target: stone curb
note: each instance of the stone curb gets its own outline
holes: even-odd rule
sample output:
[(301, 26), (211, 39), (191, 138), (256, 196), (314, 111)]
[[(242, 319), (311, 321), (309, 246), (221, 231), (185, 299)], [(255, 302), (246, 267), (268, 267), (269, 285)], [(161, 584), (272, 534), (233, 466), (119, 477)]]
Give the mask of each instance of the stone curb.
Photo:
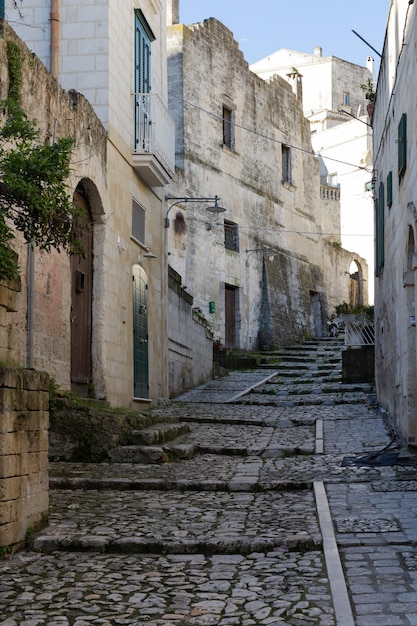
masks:
[(267, 553), (277, 549), (284, 549), (289, 552), (305, 552), (312, 549), (322, 548), (321, 536), (291, 535), (278, 539), (259, 538), (251, 539), (240, 538), (227, 540), (217, 539), (202, 541), (192, 539), (163, 541), (156, 540), (152, 541), (135, 537), (112, 538), (111, 536), (101, 536), (76, 534), (74, 535), (41, 535), (34, 540), (33, 550), (43, 553), (49, 553), (59, 551), (90, 551), (117, 554), (201, 554), (205, 555), (220, 554), (237, 554)]
[(257, 480), (247, 479), (224, 481), (194, 481), (185, 479), (181, 480), (147, 479), (138, 480), (121, 478), (106, 478), (102, 479), (80, 478), (66, 478), (50, 477), (49, 484), (51, 489), (72, 490), (82, 489), (103, 491), (107, 490), (130, 491), (165, 491), (169, 490), (190, 491), (253, 492), (307, 490), (312, 488), (313, 481), (293, 482), (282, 481), (270, 482), (266, 485), (260, 484)]

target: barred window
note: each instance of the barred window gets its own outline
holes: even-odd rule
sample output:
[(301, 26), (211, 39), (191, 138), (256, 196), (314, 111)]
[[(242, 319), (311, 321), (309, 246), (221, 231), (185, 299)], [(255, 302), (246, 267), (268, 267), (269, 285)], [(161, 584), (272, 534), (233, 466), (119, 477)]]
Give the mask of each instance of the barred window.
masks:
[(232, 251), (239, 252), (239, 245), (238, 228), (237, 224), (225, 220), (224, 225), (225, 248)]

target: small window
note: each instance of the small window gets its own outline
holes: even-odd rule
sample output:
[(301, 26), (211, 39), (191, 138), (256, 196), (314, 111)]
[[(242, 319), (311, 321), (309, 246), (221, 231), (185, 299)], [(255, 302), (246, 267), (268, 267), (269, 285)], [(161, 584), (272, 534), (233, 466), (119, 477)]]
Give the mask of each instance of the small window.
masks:
[(282, 144), (282, 182), (292, 183), (292, 177), (291, 150), (289, 146)]
[(387, 205), (390, 209), (391, 208), (393, 200), (392, 199), (392, 172), (391, 170), (388, 174), (387, 179)]
[(338, 177), (337, 173), (333, 173), (328, 175), (328, 182), (329, 186), (334, 187), (338, 187)]
[(348, 92), (343, 92), (342, 99), (342, 104), (348, 106), (350, 106), (350, 93)]
[(132, 199), (132, 237), (137, 241), (143, 244), (145, 243), (145, 209), (134, 199)]
[(234, 111), (224, 106), (223, 107), (223, 145), (227, 146), (229, 149), (234, 150)]
[(398, 170), (399, 181), (401, 185), (401, 183), (405, 173), (407, 164), (407, 115), (403, 112), (400, 122), (398, 126)]
[(225, 247), (228, 250), (238, 252), (239, 248), (238, 225), (232, 222), (229, 222), (225, 220), (224, 225)]

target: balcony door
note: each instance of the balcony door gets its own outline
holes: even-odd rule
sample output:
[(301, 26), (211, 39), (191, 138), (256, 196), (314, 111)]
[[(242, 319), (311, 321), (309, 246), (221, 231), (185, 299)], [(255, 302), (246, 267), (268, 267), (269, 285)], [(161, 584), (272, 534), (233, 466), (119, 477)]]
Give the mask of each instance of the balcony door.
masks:
[(138, 9), (135, 13), (135, 149), (141, 151), (148, 151), (148, 146), (151, 130), (151, 122), (149, 98), (145, 95), (151, 92), (151, 43), (155, 38), (142, 12)]

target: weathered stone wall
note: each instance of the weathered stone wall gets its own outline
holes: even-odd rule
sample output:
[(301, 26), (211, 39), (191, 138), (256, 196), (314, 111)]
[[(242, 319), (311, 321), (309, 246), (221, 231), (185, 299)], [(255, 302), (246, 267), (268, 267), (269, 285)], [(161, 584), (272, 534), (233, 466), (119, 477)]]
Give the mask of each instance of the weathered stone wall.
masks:
[[(257, 349), (259, 336), (269, 331), (268, 341), (275, 342), (279, 326), (282, 335), (293, 336), (295, 328), (306, 328), (313, 335), (318, 324), (311, 310), (312, 304), (321, 303), (324, 321), (331, 311), (325, 309), (348, 299), (348, 266), (343, 267), (343, 280), (340, 282), (339, 267), (329, 263), (327, 246), (328, 234), (340, 220), (338, 201), (333, 203), (331, 220), (321, 199), (319, 162), (312, 149), (309, 121), (302, 114), (302, 104), (287, 81), (278, 76), (267, 83), (251, 71), (230, 31), (215, 18), (191, 26), (173, 25), (168, 30), (168, 51), (170, 110), (176, 120), (176, 161), (179, 176), (169, 192), (174, 196), (201, 197), (220, 196), (220, 204), (227, 210), (218, 216), (206, 212), (207, 203), (188, 203), (178, 207), (185, 217), (186, 229), (176, 233), (173, 219), (169, 232), (170, 263), (180, 273), (194, 300), (211, 322), (216, 335), (225, 340), (225, 329), (234, 324), (233, 347), (246, 350)], [(228, 109), (233, 119), (234, 141), (231, 146), (225, 145), (223, 133), (223, 109)], [(224, 219), (235, 225), (237, 245), (233, 251), (225, 246)], [(268, 295), (263, 275), (264, 259), (269, 268), (277, 267), (268, 277)], [(290, 151), (291, 175), (284, 171), (285, 147)], [(269, 254), (261, 250), (273, 248), (275, 261), (269, 262)], [(230, 313), (231, 291), (235, 299), (235, 311)], [(215, 313), (210, 313), (209, 302), (215, 302)]]
[(193, 310), (193, 298), (182, 288), (180, 275), (169, 267), (169, 306), (168, 325), (169, 347), (169, 397), (173, 398), (190, 389), (211, 379), (213, 370), (213, 349), (212, 334), (205, 320)]
[[(28, 246), (19, 232), (13, 244), (18, 256), (21, 286), (20, 291), (16, 293), (14, 306), (1, 313), (7, 350), (4, 357), (23, 367), (28, 366), (28, 341), (29, 323), (28, 306), (32, 307), (33, 321), (32, 336), (33, 346), (33, 362), (29, 365), (41, 371), (47, 371), (63, 388), (70, 389), (71, 321), (71, 283), (70, 260), (66, 254), (53, 251), (49, 254), (34, 250), (34, 284), (31, 288), (28, 266)], [(22, 60), (22, 105), (29, 118), (35, 120), (41, 142), (49, 143), (59, 137), (74, 137), (76, 142), (71, 161), (71, 174), (68, 183), (68, 194), (75, 190), (80, 181), (86, 181), (85, 188), (90, 184), (100, 191), (101, 197), (105, 199), (106, 133), (90, 105), (80, 94), (65, 92), (48, 72), (38, 58), (33, 55), (5, 21), (0, 20), (0, 59), (6, 59), (6, 43), (11, 40), (19, 46)], [(0, 64), (0, 99), (6, 97), (9, 83), (7, 62)], [(94, 226), (97, 233), (95, 250), (96, 258), (100, 258), (100, 239), (104, 224)], [(102, 306), (101, 293), (97, 291), (94, 303), (94, 313)], [(100, 200), (91, 206), (98, 214), (103, 211)], [(101, 269), (97, 264), (95, 276), (99, 282)]]
[(48, 466), (49, 378), (48, 374), (31, 370), (0, 367), (0, 547), (9, 546), (23, 542), (28, 531), (41, 527), (47, 521), (49, 498)]

